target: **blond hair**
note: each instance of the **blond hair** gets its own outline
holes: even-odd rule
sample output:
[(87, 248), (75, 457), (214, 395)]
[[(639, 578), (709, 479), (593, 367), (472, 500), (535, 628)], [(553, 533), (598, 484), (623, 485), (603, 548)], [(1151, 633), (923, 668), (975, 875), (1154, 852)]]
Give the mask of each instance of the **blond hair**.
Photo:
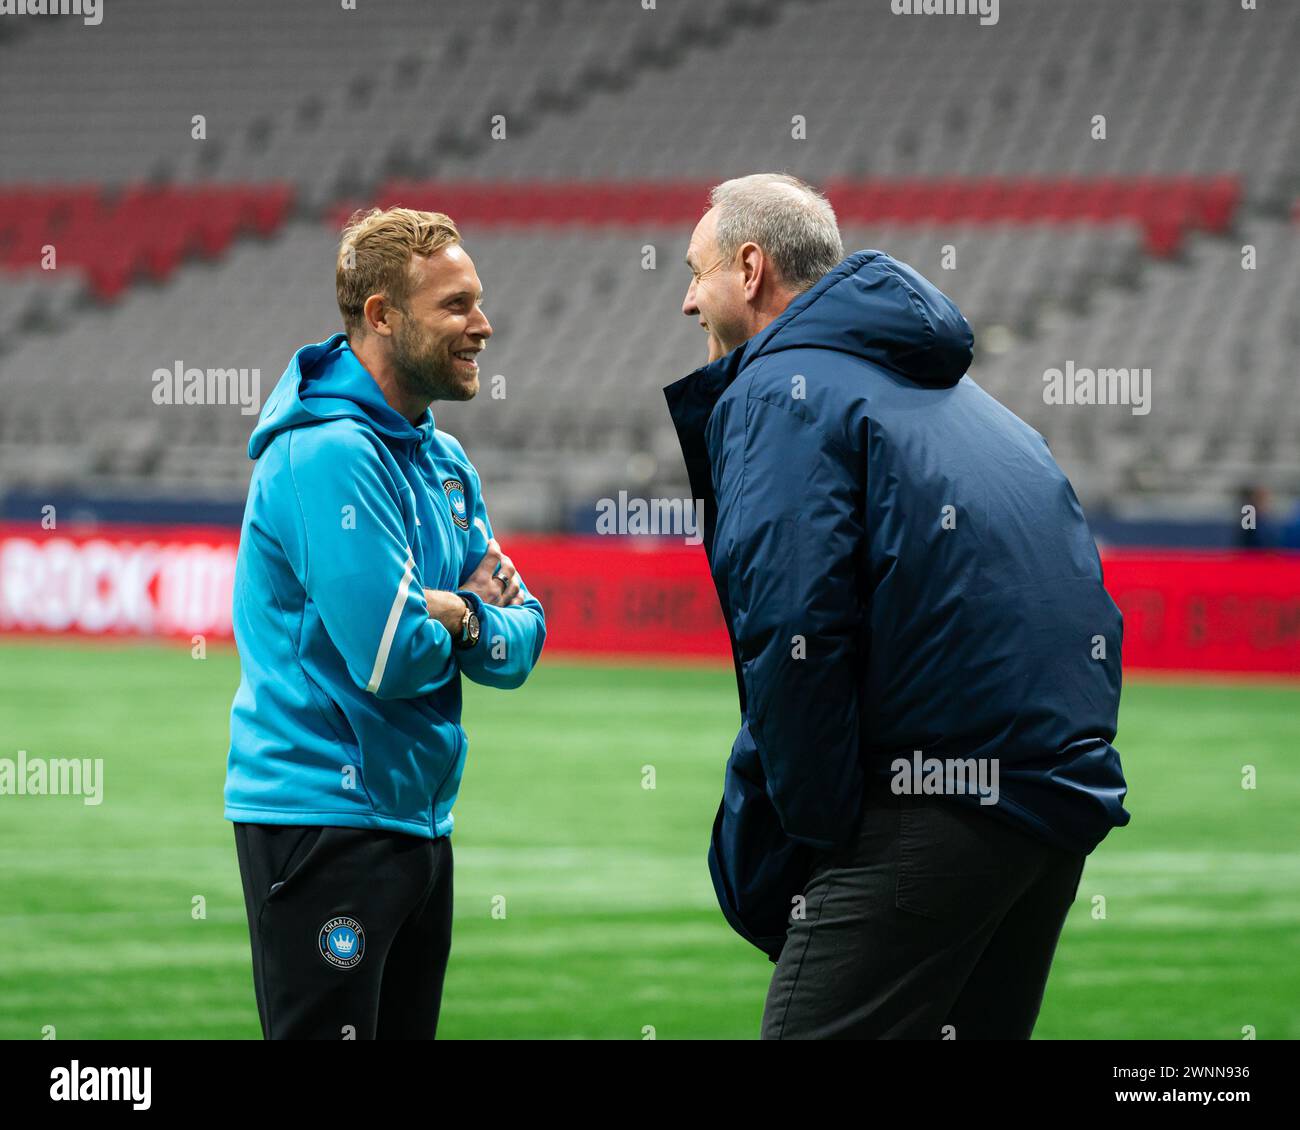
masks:
[(410, 265), (414, 255), (429, 256), (449, 245), (460, 242), (461, 236), (453, 221), (446, 214), (393, 207), (385, 210), (376, 208), (355, 211), (342, 231), (336, 266), (336, 290), (338, 306), (349, 337), (364, 326), (364, 304), (371, 295), (380, 294), (395, 306), (402, 307), (410, 291)]

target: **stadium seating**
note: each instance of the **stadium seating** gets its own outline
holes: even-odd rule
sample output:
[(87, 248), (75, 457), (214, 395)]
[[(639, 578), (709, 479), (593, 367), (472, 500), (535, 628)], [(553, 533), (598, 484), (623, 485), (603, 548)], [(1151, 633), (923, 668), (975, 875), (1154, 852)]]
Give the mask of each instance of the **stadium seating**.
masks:
[[(1121, 493), (1185, 485), (1175, 476), (1193, 472), (1199, 491), (1230, 490), (1252, 434), (1268, 435), (1268, 469), (1300, 474), (1294, 414), (1277, 401), (1291, 378), (1276, 362), (1294, 345), (1300, 280), (1300, 231), (1263, 220), (1244, 229), (1264, 252), (1257, 271), (1241, 271), (1237, 245), (1197, 236), (1188, 263), (1153, 264), (1142, 254), (1138, 234), (1125, 226), (903, 225), (870, 229), (846, 225), (847, 247), (881, 246), (927, 273), (959, 302), (978, 330), (975, 378), (1044, 432), (1090, 501)], [(678, 313), (688, 274), (679, 262), (686, 233), (679, 227), (603, 232), (467, 227), (464, 235), (488, 291), (485, 306), (497, 332), (483, 359), (483, 391), (474, 403), (441, 408), (440, 422), (465, 440), (514, 526), (565, 525), (589, 501), (623, 487), (679, 494), (685, 487), (662, 405), (661, 387), (699, 362), (704, 341), (696, 324)], [(97, 484), (125, 484), (158, 475), (177, 488), (239, 492), (250, 468), (243, 449), (253, 420), (231, 405), (147, 413), (154, 369), (174, 365), (261, 368), (264, 396), (296, 346), (329, 335), (338, 323), (332, 292), (333, 231), (316, 223), (298, 222), (273, 247), (241, 243), (222, 264), (185, 266), (165, 290), (132, 292), (115, 310), (92, 311), (61, 335), (33, 337), (0, 363), (5, 372), (43, 371), (43, 384), (19, 384), (0, 418), (0, 476), (12, 481), (33, 479), (26, 445), (35, 433), (62, 447), (67, 475), (82, 458)], [(1140, 424), (1119, 408), (1102, 414), (1043, 404), (1041, 373), (1069, 358), (1085, 363), (1151, 365), (1155, 370), (1155, 411)], [(1214, 316), (1235, 309), (1255, 312), (1250, 331), (1223, 332)], [(656, 270), (641, 269), (645, 245), (656, 248)], [(956, 248), (956, 269), (943, 269), (943, 247)], [(492, 398), (496, 375), (505, 377), (505, 398)]]
[[(0, 180), (132, 182), (140, 178), (255, 183), (290, 180), (313, 206), (371, 190), (393, 174), (481, 180), (706, 179), (755, 168), (788, 167), (811, 177), (1208, 175), (1249, 169), (1251, 201), (1286, 210), (1300, 193), (1295, 142), (1276, 124), (1300, 117), (1300, 88), (1291, 78), (1300, 30), (1300, 7), (1288, 4), (1253, 13), (1212, 0), (1136, 5), (1127, 0), (1063, 0), (1050, 6), (1007, 3), (997, 28), (981, 28), (976, 20), (894, 17), (888, 5), (845, 0), (723, 0), (705, 5), (660, 0), (655, 9), (585, 0), (522, 4), (509, 0), (451, 0), (432, 13), (416, 0), (392, 0), (351, 10), (307, 0), (175, 6), (164, 25), (144, 0), (120, 0), (93, 38), (52, 20), (5, 47), (0, 105), (31, 103), (29, 113), (0, 115), (0, 151), (23, 155), (0, 172)], [(147, 88), (121, 82), (118, 68), (90, 65), (105, 58), (150, 78)], [(190, 136), (194, 114), (208, 118), (206, 141)], [(492, 114), (506, 115), (506, 138), (491, 138)], [(1106, 115), (1107, 139), (1092, 139), (1092, 118)], [(791, 138), (793, 116), (806, 119), (807, 137)], [(889, 52), (871, 50), (887, 36)], [(48, 142), (76, 136), (76, 146)]]
[[(710, 183), (741, 172), (784, 167), (827, 187), (851, 248), (879, 246), (923, 270), (958, 301), (977, 330), (975, 377), (1045, 434), (1091, 506), (1214, 506), (1248, 478), (1284, 494), (1300, 491), (1300, 429), (1291, 403), (1300, 288), (1300, 145), (1279, 123), (1300, 119), (1300, 4), (1249, 12), (1210, 0), (1140, 5), (1121, 0), (1004, 1), (996, 29), (966, 18), (908, 18), (850, 0), (660, 0), (653, 10), (592, 0), (455, 0), (436, 9), (408, 0), (345, 9), (308, 0), (172, 6), (164, 23), (140, 0), (118, 0), (93, 38), (66, 21), (26, 22), (0, 40), (0, 104), (27, 108), (0, 118), (0, 483), (240, 496), (250, 467), (242, 448), (253, 419), (232, 406), (146, 411), (153, 370), (175, 364), (260, 368), (265, 396), (294, 347), (335, 330), (331, 263), (338, 224), (354, 205), (376, 201), (442, 208), (458, 218), (485, 283), (495, 329), (479, 400), (440, 412), (481, 464), (501, 521), (520, 528), (581, 524), (594, 498), (622, 489), (679, 494), (687, 489), (659, 389), (701, 359), (700, 330), (678, 311), (687, 278), (680, 257)], [(1080, 411), (1043, 403), (1042, 372), (1062, 363), (1124, 365), (1153, 367), (1153, 412)], [(1240, 269), (1244, 243), (1258, 248), (1257, 270)], [(59, 270), (40, 271), (42, 248), (54, 245)], [(493, 114), (505, 115), (506, 138), (491, 137)], [(656, 248), (656, 269), (642, 270), (644, 246)], [(505, 376), (506, 399), (491, 398), (495, 375)], [(206, 139), (192, 136), (194, 114), (205, 115)]]
[(219, 257), (240, 234), (272, 235), (287, 216), (293, 199), (292, 185), (272, 184), (251, 186), (217, 186), (131, 185), (110, 193), (97, 186), (67, 187), (34, 185), (0, 186), (0, 268), (22, 271), (68, 269), (85, 276), (95, 296), (105, 300), (115, 299), (134, 280), (165, 281), (185, 258), (197, 255)]

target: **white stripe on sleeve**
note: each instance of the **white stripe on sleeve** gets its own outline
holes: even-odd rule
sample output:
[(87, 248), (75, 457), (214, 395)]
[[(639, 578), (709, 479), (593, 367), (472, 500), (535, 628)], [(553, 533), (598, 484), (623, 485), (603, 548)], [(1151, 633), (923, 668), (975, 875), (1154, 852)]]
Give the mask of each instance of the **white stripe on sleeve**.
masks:
[(366, 689), (372, 693), (376, 693), (383, 679), (390, 651), (413, 576), (414, 560), (408, 546), (408, 554), (403, 574), (383, 632), (372, 673)]

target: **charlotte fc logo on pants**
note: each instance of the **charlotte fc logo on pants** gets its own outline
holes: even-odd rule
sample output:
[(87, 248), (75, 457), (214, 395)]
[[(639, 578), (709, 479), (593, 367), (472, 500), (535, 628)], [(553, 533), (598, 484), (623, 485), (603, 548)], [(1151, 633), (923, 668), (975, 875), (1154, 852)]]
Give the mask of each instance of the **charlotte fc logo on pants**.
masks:
[(350, 917), (338, 917), (326, 922), (319, 933), (318, 942), (321, 955), (327, 962), (340, 968), (351, 968), (358, 964), (365, 951), (364, 930), (360, 923)]

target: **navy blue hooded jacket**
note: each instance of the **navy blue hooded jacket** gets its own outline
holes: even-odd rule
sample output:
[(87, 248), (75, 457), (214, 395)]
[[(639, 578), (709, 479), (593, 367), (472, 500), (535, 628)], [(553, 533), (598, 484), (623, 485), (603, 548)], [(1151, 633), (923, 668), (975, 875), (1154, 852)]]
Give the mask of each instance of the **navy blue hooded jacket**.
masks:
[(1053, 844), (1085, 854), (1130, 817), (1115, 736), (1121, 680), (1122, 615), (1103, 587), (1099, 555), (1075, 495), (1040, 435), (966, 376), (974, 338), (953, 302), (911, 268), (876, 250), (851, 254), (751, 340), (665, 389), (695, 496), (705, 501), (704, 544), (733, 645), (742, 714), (710, 847), (710, 869), (723, 912), (736, 930), (771, 956), (780, 953), (793, 897), (801, 892), (817, 853), (843, 846), (855, 835), (867, 774), (889, 774), (896, 757), (998, 759), (1000, 798), (986, 810)]

